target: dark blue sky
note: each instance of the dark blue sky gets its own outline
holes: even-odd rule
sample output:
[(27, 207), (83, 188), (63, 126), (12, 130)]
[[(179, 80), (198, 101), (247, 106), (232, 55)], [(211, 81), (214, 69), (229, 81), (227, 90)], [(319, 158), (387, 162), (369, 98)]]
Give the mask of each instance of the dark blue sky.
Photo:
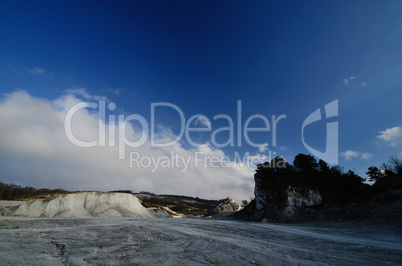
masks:
[[(339, 115), (335, 120), (339, 122), (339, 164), (354, 169), (363, 176), (368, 166), (381, 164), (390, 155), (401, 155), (402, 123), (402, 3), (398, 1), (118, 1), (9, 1), (0, 3), (0, 93), (11, 93), (17, 89), (27, 91), (31, 96), (54, 100), (70, 89), (86, 89), (87, 94), (104, 96), (117, 105), (116, 114), (140, 114), (148, 119), (152, 102), (170, 102), (180, 107), (187, 118), (195, 114), (204, 114), (211, 120), (213, 129), (223, 126), (222, 121), (212, 121), (212, 117), (219, 114), (236, 115), (237, 100), (241, 100), (244, 118), (257, 113), (266, 116), (286, 114), (286, 118), (279, 123), (277, 145), (271, 149), (291, 161), (297, 153), (308, 153), (301, 140), (301, 125), (309, 114), (335, 100), (339, 99)], [(306, 142), (322, 152), (325, 148), (325, 122), (319, 122), (306, 131)], [(170, 110), (159, 114), (159, 123), (178, 134), (177, 114)], [(256, 153), (259, 149), (245, 145), (221, 148), (230, 158), (235, 151)], [(271, 142), (271, 133), (254, 133), (255, 142)], [(208, 143), (210, 135), (202, 133), (193, 137)]]

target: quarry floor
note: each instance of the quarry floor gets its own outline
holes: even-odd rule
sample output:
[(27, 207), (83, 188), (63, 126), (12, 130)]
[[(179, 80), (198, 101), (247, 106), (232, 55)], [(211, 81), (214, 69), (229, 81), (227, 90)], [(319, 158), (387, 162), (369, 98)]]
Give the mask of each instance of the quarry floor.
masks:
[(323, 265), (327, 264), (344, 265), (387, 265), (400, 264), (402, 260), (402, 227), (397, 224), (391, 225), (357, 222), (334, 222), (317, 224), (285, 225), (202, 219), (179, 219), (169, 218), (153, 219), (113, 218), (49, 219), (0, 217), (0, 265), (151, 265), (163, 264), (172, 265), (195, 265), (199, 264), (234, 265), (254, 264), (261, 265), (294, 264), (305, 265)]

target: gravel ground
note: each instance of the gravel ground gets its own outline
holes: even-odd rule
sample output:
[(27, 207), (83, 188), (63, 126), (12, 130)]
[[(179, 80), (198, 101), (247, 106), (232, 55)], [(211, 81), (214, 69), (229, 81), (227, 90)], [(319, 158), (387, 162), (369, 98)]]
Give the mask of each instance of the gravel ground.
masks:
[(350, 223), (343, 222), (321, 223), (298, 225), (284, 225), (203, 219), (138, 219), (130, 218), (38, 219), (2, 217), (0, 221), (0, 265), (140, 265), (144, 264), (191, 265), (203, 264), (232, 265), (254, 264), (261, 265), (283, 264), (316, 265), (334, 264), (339, 265), (387, 265), (400, 264), (402, 260), (402, 228), (399, 224), (388, 225), (358, 222)]

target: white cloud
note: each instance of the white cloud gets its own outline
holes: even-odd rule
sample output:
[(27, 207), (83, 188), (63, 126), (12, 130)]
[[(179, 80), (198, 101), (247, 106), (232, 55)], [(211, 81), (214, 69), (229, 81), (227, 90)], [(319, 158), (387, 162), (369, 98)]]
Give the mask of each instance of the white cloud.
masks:
[(92, 95), (87, 92), (85, 88), (71, 88), (65, 90), (65, 93), (70, 94), (74, 96), (77, 96), (83, 99), (88, 100), (104, 101), (108, 101), (107, 97), (104, 96)]
[(359, 157), (359, 152), (350, 150), (348, 150), (346, 151), (342, 153), (341, 152), (341, 157), (342, 155), (345, 159), (346, 160), (351, 160), (352, 158)]
[(351, 150), (347, 150), (347, 151), (341, 153), (340, 155), (345, 158), (345, 160), (349, 161), (350, 160), (354, 158), (358, 158), (362, 160), (370, 160), (373, 156), (373, 154), (369, 153), (364, 153), (356, 151)]
[(31, 69), (30, 68), (29, 73), (36, 76), (37, 75), (43, 74), (47, 72), (46, 71), (44, 68), (39, 67), (35, 67)]
[(356, 81), (357, 77), (353, 76), (349, 76), (351, 77), (345, 77), (341, 83), (343, 86), (348, 87), (352, 87), (356, 86), (363, 87), (367, 86), (368, 82), (364, 81), (360, 81), (362, 82), (356, 84)]
[(369, 153), (364, 153), (361, 155), (361, 159), (368, 160), (370, 160), (373, 156), (373, 154)]
[(268, 145), (267, 144), (262, 146), (261, 146), (258, 148), (259, 152), (263, 153), (264, 152), (268, 150)]
[[(131, 168), (128, 155), (125, 160), (118, 160), (118, 146), (110, 147), (103, 147), (83, 148), (73, 145), (67, 138), (64, 131), (64, 120), (67, 112), (73, 105), (83, 102), (77, 95), (85, 99), (96, 99), (83, 89), (70, 90), (59, 98), (52, 101), (34, 97), (23, 91), (17, 91), (5, 96), (0, 102), (0, 165), (2, 181), (38, 187), (61, 188), (72, 190), (100, 190), (104, 191), (120, 189), (129, 189), (135, 191), (143, 190), (161, 193), (183, 194), (216, 199), (231, 196), (237, 201), (248, 198), (253, 195), (254, 183), (253, 179), (254, 169), (250, 167), (242, 167), (232, 161), (228, 163), (228, 167), (214, 167), (208, 164), (204, 167), (203, 163), (195, 164), (195, 153), (199, 152), (206, 156), (215, 156), (220, 157), (225, 155), (224, 151), (206, 146), (195, 148), (184, 148), (179, 142), (169, 147), (159, 148), (151, 147), (149, 138), (142, 146), (135, 148), (127, 147), (126, 153), (131, 152), (137, 152), (143, 158), (162, 158), (174, 154), (190, 160), (190, 164), (185, 171), (177, 165), (160, 167), (153, 171), (153, 165), (146, 167), (137, 167), (135, 161)], [(75, 136), (82, 141), (92, 141), (98, 139), (98, 114), (92, 110), (81, 109), (74, 114), (72, 129)], [(131, 124), (127, 124), (126, 131), (127, 138), (131, 140), (138, 140), (143, 132), (133, 128)], [(156, 137), (160, 140), (174, 140), (178, 136), (166, 131)], [(111, 125), (106, 124), (106, 133)]]
[(348, 86), (352, 85), (351, 82), (355, 79), (357, 78), (355, 76), (352, 76), (344, 78), (343, 83), (344, 86)]
[(207, 117), (203, 116), (199, 115), (201, 116), (199, 116), (194, 120), (194, 124), (196, 125), (200, 125), (204, 126), (209, 127), (211, 126), (211, 122), (209, 121)]
[(121, 95), (119, 94), (125, 89), (121, 88), (118, 88), (114, 89), (110, 88), (109, 91), (110, 91), (117, 96)]
[(380, 131), (380, 133), (381, 134), (376, 137), (383, 141), (388, 145), (394, 147), (396, 147), (402, 145), (402, 126), (397, 126), (395, 127), (386, 129), (385, 131)]

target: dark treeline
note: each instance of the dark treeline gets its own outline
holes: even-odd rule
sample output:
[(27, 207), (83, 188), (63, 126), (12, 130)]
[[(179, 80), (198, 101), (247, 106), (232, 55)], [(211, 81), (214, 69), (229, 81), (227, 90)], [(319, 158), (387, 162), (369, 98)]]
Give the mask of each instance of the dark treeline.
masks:
[(269, 192), (274, 193), (279, 197), (286, 196), (286, 189), (290, 186), (301, 190), (306, 189), (318, 189), (323, 200), (323, 203), (330, 202), (345, 204), (351, 202), (361, 202), (366, 200), (372, 193), (402, 188), (402, 161), (395, 157), (390, 157), (388, 164), (384, 163), (380, 169), (374, 166), (369, 167), (367, 174), (369, 176), (369, 180), (375, 182), (373, 186), (364, 183), (365, 179), (356, 174), (351, 170), (344, 172), (341, 166), (330, 166), (322, 160), (317, 161), (312, 155), (298, 154), (295, 158), (292, 165), (288, 163), (281, 157), (274, 157), (271, 162), (266, 162), (257, 166), (257, 174), (263, 175), (262, 184), (265, 190)]
[(38, 189), (31, 187), (24, 187), (13, 184), (7, 184), (0, 181), (0, 199), (3, 200), (8, 200), (25, 199), (27, 198), (38, 197), (42, 195), (63, 194), (68, 193), (66, 190), (58, 188), (59, 189), (50, 189), (46, 188)]

